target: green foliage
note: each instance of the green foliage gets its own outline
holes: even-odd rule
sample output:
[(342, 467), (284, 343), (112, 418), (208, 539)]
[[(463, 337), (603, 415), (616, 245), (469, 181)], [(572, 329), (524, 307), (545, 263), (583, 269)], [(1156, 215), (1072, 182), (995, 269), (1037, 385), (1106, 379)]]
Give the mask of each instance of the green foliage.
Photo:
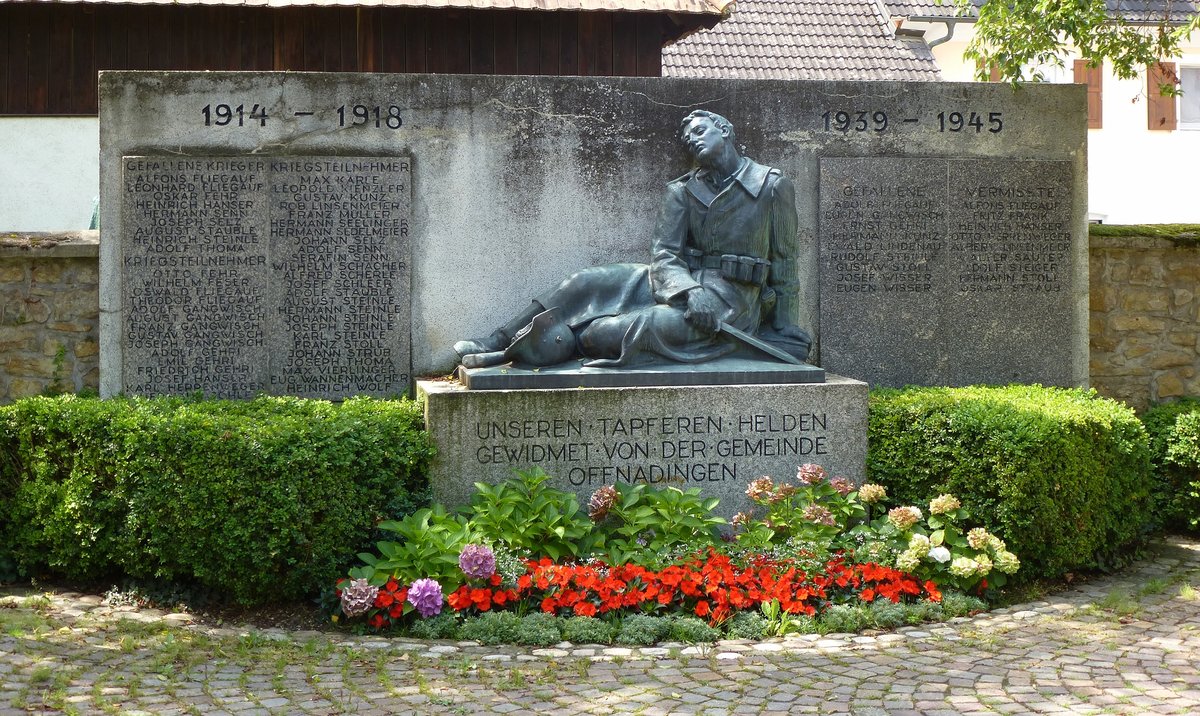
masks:
[(562, 620), (562, 639), (577, 644), (611, 644), (616, 634), (616, 628), (612, 623), (598, 618), (577, 616), (568, 618)]
[(987, 605), (982, 599), (955, 592), (945, 592), (941, 604), (941, 611), (944, 618), (951, 618), (974, 615), (987, 610)]
[(445, 609), (443, 612), (432, 617), (416, 619), (409, 627), (408, 632), (412, 637), (423, 639), (459, 639), (460, 624), (456, 614)]
[(445, 594), (453, 591), (466, 580), (458, 564), (458, 557), (463, 547), (472, 542), (474, 533), (465, 517), (448, 514), (440, 504), (430, 508), (422, 509), (398, 521), (384, 521), (377, 528), (398, 536), (401, 541), (384, 540), (377, 543), (379, 557), (366, 552), (357, 555), (367, 566), (349, 571), (352, 578), (365, 578), (376, 586), (382, 586), (392, 576), (404, 585), (421, 578), (432, 578), (440, 583)]
[(672, 487), (657, 489), (644, 484), (632, 485), (617, 483), (618, 497), (599, 528), (604, 536), (602, 553), (611, 564), (637, 563), (646, 566), (657, 566), (664, 555), (671, 554), (682, 545), (693, 551), (720, 543), (720, 527), (726, 520), (711, 513), (719, 499), (702, 497), (699, 488), (691, 488), (685, 491)]
[(615, 638), (616, 643), (624, 645), (650, 645), (665, 639), (670, 632), (672, 620), (670, 617), (658, 617), (646, 615), (632, 615), (622, 620), (619, 630)]
[(432, 448), (421, 428), (420, 406), (411, 401), (348, 400), (342, 403), (265, 396), (248, 402), (173, 398), (99, 400), (69, 396), (30, 398), (0, 409), (0, 543), (22, 572), (87, 580), (116, 575), (199, 583), (247, 605), (314, 594), (343, 571), (354, 549), (365, 542), (385, 507), (420, 489)]
[(1149, 446), (1144, 428), (1128, 407), (1085, 390), (1013, 386), (999, 387), (885, 389), (871, 391), (867, 467), (869, 480), (885, 485), (894, 501), (919, 506), (932, 496), (949, 493), (957, 495), (973, 517), (1023, 559), (1022, 578), (1055, 577), (1069, 570), (1097, 566), (1143, 537), (1152, 516)]
[(521, 632), (522, 618), (513, 612), (493, 611), (481, 614), (476, 617), (466, 619), (459, 630), (458, 635), (460, 639), (478, 641), (485, 645), (511, 644), (516, 642)]
[[(751, 515), (738, 515), (738, 544), (764, 550), (790, 542), (808, 545), (814, 555), (827, 556), (833, 544), (849, 527), (863, 519), (867, 513), (858, 502), (851, 482), (842, 476), (828, 480), (825, 469), (813, 463), (799, 467), (796, 485), (785, 481), (776, 483), (771, 477), (761, 477), (751, 482), (747, 494), (758, 506)], [(756, 514), (766, 512), (760, 517)]]
[(561, 620), (554, 615), (542, 612), (533, 612), (521, 618), (515, 642), (522, 645), (539, 646), (548, 646), (562, 641)]
[[(1105, 61), (1119, 78), (1129, 79), (1135, 77), (1151, 63), (1180, 56), (1180, 45), (1200, 26), (1200, 15), (1179, 27), (1169, 24), (1165, 15), (1147, 26), (1132, 24), (1108, 14), (1106, 0), (1080, 0), (1073, 2), (1047, 2), (1043, 0), (1007, 0), (1003, 2), (986, 2), (979, 7), (974, 36), (963, 55), (978, 62), (980, 79), (986, 79), (991, 67), (996, 67), (1006, 80), (1043, 79), (1040, 68), (1048, 66), (1062, 67), (1072, 48), (1095, 65)], [(976, 0), (952, 0), (960, 13), (968, 12)]]
[(832, 605), (820, 613), (817, 619), (818, 629), (823, 632), (832, 633), (857, 633), (872, 623), (869, 607), (855, 605)]
[(670, 624), (669, 633), (670, 640), (688, 643), (701, 643), (714, 642), (722, 638), (721, 630), (711, 626), (703, 620), (693, 616), (680, 616), (673, 619)]
[(868, 612), (868, 622), (875, 626), (886, 629), (895, 628), (910, 623), (910, 612), (909, 605), (902, 603), (894, 603), (885, 599), (876, 599), (870, 606)]
[(1167, 529), (1200, 529), (1200, 398), (1185, 398), (1178, 401), (1154, 406), (1143, 415), (1142, 419), (1149, 434), (1156, 480), (1160, 519)]
[(806, 634), (815, 633), (817, 629), (815, 621), (810, 616), (793, 614), (784, 611), (778, 600), (774, 600), (762, 604), (760, 610), (765, 621), (764, 636), (777, 637), (786, 636), (790, 634)]
[(538, 468), (528, 472), (518, 472), (517, 477), (496, 485), (478, 483), (468, 511), (474, 528), (488, 541), (516, 550), (525, 551), (536, 557), (546, 556), (556, 560), (586, 554), (591, 551), (593, 532), (591, 522), (581, 510), (576, 495), (548, 487), (546, 483), (551, 477)]
[(725, 624), (726, 631), (729, 638), (755, 640), (761, 639), (766, 635), (767, 621), (765, 617), (756, 611), (738, 611)]

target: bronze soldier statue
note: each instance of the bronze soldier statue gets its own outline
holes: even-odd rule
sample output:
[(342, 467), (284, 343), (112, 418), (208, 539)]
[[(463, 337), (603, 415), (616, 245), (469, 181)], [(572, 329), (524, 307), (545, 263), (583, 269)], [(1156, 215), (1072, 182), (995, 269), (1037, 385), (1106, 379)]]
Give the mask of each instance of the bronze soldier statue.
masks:
[(529, 308), (485, 338), (460, 341), (453, 346), (467, 368), (513, 360), (532, 365), (552, 365), (581, 354), (589, 367), (616, 367), (649, 362), (695, 363), (712, 360), (751, 346), (781, 359), (799, 363), (806, 359), (811, 340), (798, 326), (797, 221), (793, 183), (776, 169), (756, 163), (737, 152), (733, 125), (720, 115), (698, 109), (681, 122), (680, 137), (696, 161), (696, 169), (669, 183), (653, 235), (652, 264), (608, 264), (579, 271), (533, 301)]

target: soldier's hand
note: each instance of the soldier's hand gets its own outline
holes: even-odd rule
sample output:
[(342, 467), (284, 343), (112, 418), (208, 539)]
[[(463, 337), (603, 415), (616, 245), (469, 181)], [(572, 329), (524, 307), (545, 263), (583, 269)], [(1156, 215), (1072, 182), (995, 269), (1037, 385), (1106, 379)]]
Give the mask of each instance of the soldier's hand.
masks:
[(716, 333), (719, 318), (720, 304), (713, 294), (701, 287), (692, 289), (687, 295), (687, 308), (684, 315), (685, 319), (699, 328), (710, 333)]

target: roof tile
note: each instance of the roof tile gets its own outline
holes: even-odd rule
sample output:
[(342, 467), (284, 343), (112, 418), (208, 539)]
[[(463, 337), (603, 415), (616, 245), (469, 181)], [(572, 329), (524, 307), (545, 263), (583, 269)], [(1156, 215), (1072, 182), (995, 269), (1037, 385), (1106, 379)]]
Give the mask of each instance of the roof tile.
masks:
[(675, 77), (758, 77), (770, 79), (855, 79), (938, 80), (941, 76), (928, 47), (922, 42), (907, 42), (896, 37), (878, 0), (738, 0), (731, 15), (711, 29), (695, 33), (663, 49), (663, 75)]

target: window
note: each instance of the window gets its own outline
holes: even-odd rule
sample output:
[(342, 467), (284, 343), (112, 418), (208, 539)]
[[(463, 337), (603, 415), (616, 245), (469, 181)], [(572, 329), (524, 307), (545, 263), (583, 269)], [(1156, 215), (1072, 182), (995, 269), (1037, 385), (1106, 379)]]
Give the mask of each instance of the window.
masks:
[(1200, 66), (1182, 66), (1180, 70), (1180, 89), (1182, 93), (1179, 97), (1179, 128), (1200, 130)]
[[(1176, 63), (1164, 63), (1149, 66), (1147, 74), (1148, 128), (1152, 130), (1173, 130), (1177, 129), (1200, 130), (1200, 65), (1181, 66)], [(1163, 95), (1160, 88), (1164, 85), (1173, 85), (1177, 83), (1181, 93), (1177, 96)]]
[(1103, 70), (1102, 66), (1090, 67), (1085, 60), (1074, 60), (1074, 83), (1087, 85), (1088, 128), (1102, 128), (1102, 80)]

